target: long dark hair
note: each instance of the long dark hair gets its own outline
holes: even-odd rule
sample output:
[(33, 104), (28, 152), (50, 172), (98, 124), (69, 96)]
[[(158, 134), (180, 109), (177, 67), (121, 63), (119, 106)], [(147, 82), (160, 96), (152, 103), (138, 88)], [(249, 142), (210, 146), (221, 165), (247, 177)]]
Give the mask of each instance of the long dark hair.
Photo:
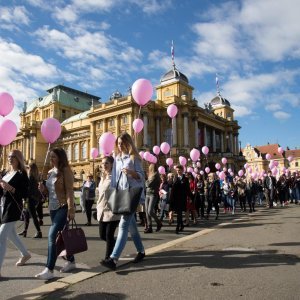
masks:
[(29, 168), (29, 177), (33, 177), (36, 181), (39, 181), (39, 173), (38, 168), (36, 164), (37, 163), (30, 163)]
[(67, 155), (64, 149), (58, 147), (51, 150), (51, 152), (55, 153), (57, 155), (58, 159), (58, 173), (63, 173), (63, 171), (66, 167), (70, 168), (70, 166), (68, 160)]

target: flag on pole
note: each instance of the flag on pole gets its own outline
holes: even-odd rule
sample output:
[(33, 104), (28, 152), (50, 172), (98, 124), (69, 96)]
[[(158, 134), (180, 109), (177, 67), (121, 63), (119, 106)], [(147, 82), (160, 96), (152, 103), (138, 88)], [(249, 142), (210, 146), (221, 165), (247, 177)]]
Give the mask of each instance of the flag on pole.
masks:
[(220, 92), (219, 81), (218, 76), (216, 72), (216, 81), (217, 93), (220, 94)]
[(171, 50), (171, 55), (173, 64), (174, 66), (174, 48), (173, 39), (172, 41)]

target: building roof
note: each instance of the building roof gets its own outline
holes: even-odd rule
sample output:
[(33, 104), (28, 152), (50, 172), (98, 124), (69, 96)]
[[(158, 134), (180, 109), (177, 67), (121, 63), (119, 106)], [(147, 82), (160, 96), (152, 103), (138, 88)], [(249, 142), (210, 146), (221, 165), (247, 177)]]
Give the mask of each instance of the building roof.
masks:
[(88, 117), (88, 113), (91, 111), (89, 110), (82, 112), (71, 117), (70, 117), (62, 122), (61, 124), (64, 125), (68, 123), (74, 122), (77, 121), (84, 119), (86, 119)]
[(187, 76), (180, 72), (174, 65), (173, 68), (166, 73), (162, 76), (160, 82), (163, 83), (164, 83), (171, 80), (178, 80), (183, 81), (187, 83), (189, 83)]
[(295, 157), (293, 158), (298, 157), (300, 157), (300, 149), (295, 149), (291, 150), (285, 150), (285, 156), (286, 158), (290, 156)]
[(58, 85), (46, 91), (50, 94), (34, 100), (34, 101), (27, 106), (25, 113), (30, 112), (36, 108), (41, 108), (48, 105), (52, 102), (58, 102), (63, 105), (67, 107), (71, 107), (78, 110), (83, 111), (89, 110), (90, 106), (91, 106), (93, 101), (99, 101), (100, 97), (96, 96), (86, 93), (62, 85)]
[(213, 107), (220, 106), (221, 106), (225, 105), (230, 107), (231, 106), (229, 101), (223, 97), (219, 94), (211, 100), (210, 103)]
[(269, 145), (255, 146), (253, 147), (254, 149), (255, 150), (261, 154), (264, 159), (265, 157), (265, 156), (268, 152), (271, 156), (271, 159), (278, 159), (283, 157), (283, 155), (279, 153), (278, 152), (278, 148), (281, 146), (278, 144), (267, 144)]

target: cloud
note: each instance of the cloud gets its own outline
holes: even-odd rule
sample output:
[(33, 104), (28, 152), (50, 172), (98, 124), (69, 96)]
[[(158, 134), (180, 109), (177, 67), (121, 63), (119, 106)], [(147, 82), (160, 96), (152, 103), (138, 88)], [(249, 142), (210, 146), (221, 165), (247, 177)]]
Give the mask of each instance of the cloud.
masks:
[(292, 116), (288, 113), (283, 111), (276, 111), (278, 112), (274, 112), (273, 115), (274, 117), (280, 120), (285, 120), (290, 118)]
[(163, 1), (155, 0), (128, 0), (132, 3), (140, 7), (144, 13), (151, 15), (154, 14), (166, 12), (164, 11), (172, 6), (172, 1), (170, 0), (161, 0)]
[(26, 8), (23, 6), (17, 6), (13, 7), (0, 7), (0, 28), (11, 30), (13, 30), (17, 29), (23, 25), (29, 25), (30, 21), (30, 15)]
[(271, 104), (267, 104), (265, 108), (267, 109), (265, 110), (272, 111), (277, 111), (281, 109), (281, 104), (277, 103), (269, 103)]

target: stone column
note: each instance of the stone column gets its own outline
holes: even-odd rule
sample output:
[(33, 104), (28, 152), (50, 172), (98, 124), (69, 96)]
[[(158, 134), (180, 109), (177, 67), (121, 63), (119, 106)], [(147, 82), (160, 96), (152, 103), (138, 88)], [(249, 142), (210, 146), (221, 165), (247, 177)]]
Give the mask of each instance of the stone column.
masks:
[(229, 139), (229, 147), (231, 152), (233, 152), (233, 136), (232, 132), (230, 132)]
[(171, 143), (172, 145), (171, 146), (177, 145), (177, 122), (176, 124), (177, 120), (175, 116), (173, 119), (172, 117), (172, 143)]
[(194, 147), (197, 148), (199, 147), (199, 140), (198, 142), (199, 135), (198, 120), (197, 118), (194, 118), (194, 122), (195, 138)]
[(156, 117), (156, 144), (159, 145), (160, 145), (161, 141), (160, 143), (160, 123), (161, 117)]
[(206, 126), (205, 124), (203, 130), (204, 140), (204, 144), (206, 147), (207, 143), (207, 137)]
[(188, 113), (184, 113), (183, 115), (184, 127), (184, 147), (188, 147), (189, 145), (189, 137), (188, 122)]
[(148, 114), (146, 113), (143, 114), (144, 130), (143, 128), (144, 133), (143, 144), (145, 146), (147, 146), (148, 142)]
[(90, 147), (92, 148), (96, 148), (96, 143), (97, 145), (96, 138), (96, 122), (92, 122), (90, 127), (91, 131), (90, 142)]
[(120, 133), (121, 121), (119, 117), (119, 116), (118, 114), (115, 118), (115, 130), (116, 136), (119, 136)]
[(221, 152), (224, 152), (224, 134), (225, 133), (221, 132), (220, 137), (221, 148)]
[(212, 148), (213, 152), (216, 152), (216, 140), (215, 129), (213, 129), (212, 132)]

